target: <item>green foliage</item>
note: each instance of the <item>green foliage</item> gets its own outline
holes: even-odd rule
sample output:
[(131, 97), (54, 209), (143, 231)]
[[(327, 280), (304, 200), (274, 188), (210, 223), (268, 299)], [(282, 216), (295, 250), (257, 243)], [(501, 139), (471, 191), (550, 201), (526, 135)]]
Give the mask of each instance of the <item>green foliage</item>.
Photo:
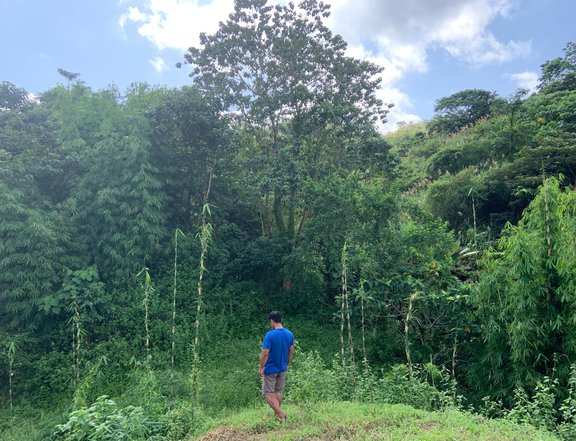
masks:
[(293, 401), (303, 403), (321, 401), (339, 401), (342, 397), (342, 391), (339, 387), (339, 383), (337, 373), (327, 368), (317, 352), (312, 351), (308, 353), (298, 353), (290, 371), (289, 377), (288, 398)]
[(143, 408), (131, 406), (119, 408), (116, 402), (105, 396), (101, 396), (90, 406), (74, 411), (70, 414), (67, 422), (56, 427), (52, 439), (66, 441), (116, 441), (120, 440), (133, 441), (148, 440), (160, 427), (159, 422), (152, 420), (144, 414)]
[(496, 93), (478, 89), (468, 89), (440, 99), (436, 103), (434, 110), (437, 115), (429, 122), (428, 129), (432, 132), (436, 132), (446, 134), (456, 133), (465, 128), (471, 126), (480, 120), (489, 116), (502, 104), (503, 100), (497, 97)]
[(203, 432), (208, 428), (211, 422), (210, 418), (203, 414), (202, 410), (196, 410), (191, 413), (189, 401), (179, 401), (167, 412), (164, 418), (166, 429), (166, 433), (165, 438), (169, 440), (178, 440), (185, 439)]
[(58, 315), (66, 310), (70, 309), (72, 302), (76, 302), (79, 308), (85, 316), (83, 319), (89, 323), (93, 323), (101, 320), (109, 307), (106, 303), (106, 299), (104, 289), (104, 285), (100, 280), (97, 268), (91, 265), (90, 267), (73, 271), (68, 269), (64, 279), (62, 288), (55, 293), (51, 295), (44, 297), (38, 308), (46, 314), (51, 314)]
[(560, 424), (556, 425), (556, 430), (562, 439), (568, 440), (576, 438), (576, 366), (572, 364), (568, 386), (567, 394), (558, 409), (560, 416)]
[[(386, 371), (376, 372), (366, 365), (355, 368), (344, 369), (337, 358), (331, 368), (327, 368), (317, 352), (298, 353), (289, 374), (288, 401), (298, 403), (309, 403), (350, 400), (365, 403), (378, 403), (401, 404), (409, 405), (419, 409), (436, 410), (457, 404), (451, 398), (448, 390), (442, 391), (431, 385), (424, 379), (418, 377), (412, 377), (406, 365), (396, 365)], [(437, 384), (441, 385), (442, 381), (436, 380)]]
[(3, 112), (7, 110), (19, 111), (24, 110), (31, 104), (28, 93), (24, 90), (7, 81), (2, 81), (0, 84), (0, 111)]
[(346, 43), (326, 27), (323, 20), (329, 16), (329, 6), (314, 0), (273, 6), (264, 1), (252, 2), (236, 1), (234, 12), (226, 22), (221, 22), (218, 31), (211, 35), (201, 34), (200, 48), (191, 48), (185, 56), (186, 62), (194, 66), (191, 75), (199, 89), (223, 111), (235, 110), (227, 114), (241, 123), (244, 151), (239, 155), (245, 179), (256, 192), (252, 196), (257, 201), (263, 235), (295, 239), (310, 210), (306, 190), (307, 180), (314, 180), (340, 168), (351, 170), (357, 168), (379, 170), (392, 168), (387, 144), (376, 136), (372, 123), (385, 117), (387, 111), (375, 94), (380, 78), (381, 68), (371, 63), (345, 56)]
[(569, 42), (564, 49), (564, 56), (553, 59), (548, 61), (542, 65), (542, 74), (540, 78), (539, 89), (546, 93), (561, 90), (572, 90), (576, 89), (576, 42)]
[(162, 393), (161, 385), (155, 372), (147, 368), (134, 369), (130, 374), (130, 385), (122, 396), (122, 401), (140, 407), (145, 410), (147, 415), (153, 415), (159, 417), (164, 414), (167, 407), (167, 400), (166, 395)]
[[(388, 111), (375, 95), (380, 73), (379, 67), (345, 56), (346, 43), (327, 29), (328, 6), (316, 1), (270, 5), (265, 0), (236, 1), (233, 15), (185, 56), (192, 67), (195, 86), (171, 90), (135, 83), (124, 95), (113, 87), (94, 92), (72, 72), (60, 70), (67, 83), (47, 91), (32, 103), (25, 92), (6, 82), (0, 86), (0, 386), (1, 403), (10, 408), (10, 437), (26, 437), (13, 426), (48, 409), (77, 409), (62, 426), (61, 439), (99, 439), (114, 433), (127, 439), (195, 436), (210, 420), (262, 402), (256, 367), (267, 310), (282, 310), (301, 347), (289, 374), (288, 399), (309, 412), (322, 401), (352, 400), (367, 403), (403, 403), (429, 410), (462, 405), (461, 393), (474, 404), (488, 394), (485, 414), (503, 415), (510, 406), (514, 418), (557, 430), (566, 439), (574, 436), (574, 359), (576, 355), (576, 265), (575, 248), (576, 95), (572, 87), (573, 45), (569, 44), (564, 58), (544, 64), (540, 91), (528, 97), (523, 91), (505, 102), (490, 92), (472, 89), (439, 100), (434, 121), (407, 126), (383, 138), (372, 124)], [(343, 310), (349, 333), (341, 349), (346, 358), (331, 360), (339, 350), (340, 296), (349, 295)], [(175, 230), (181, 233), (175, 265), (171, 238)], [(135, 274), (146, 267), (144, 287), (138, 286)], [(47, 438), (43, 430), (30, 430), (30, 437)], [(562, 177), (542, 185), (544, 178), (562, 173)], [(193, 235), (203, 225), (200, 242)]]
[(544, 376), (537, 384), (531, 397), (523, 388), (518, 387), (514, 390), (513, 405), (505, 418), (524, 424), (530, 424), (536, 427), (546, 429), (552, 433), (556, 433), (561, 440), (572, 440), (576, 432), (575, 405), (576, 387), (576, 365), (570, 366), (570, 376), (566, 390), (562, 388), (558, 379), (552, 376)]
[(94, 257), (97, 265), (108, 277), (118, 274), (125, 277), (150, 262), (158, 242), (164, 239), (166, 232), (162, 227), (165, 217), (163, 210), (164, 200), (161, 183), (157, 176), (157, 169), (149, 160), (150, 143), (137, 132), (123, 138), (120, 142), (114, 137), (104, 140), (96, 145), (101, 163), (93, 165), (83, 184), (80, 202), (83, 213), (83, 221), (94, 226), (87, 231), (88, 242), (96, 252)]
[(485, 322), (485, 337), (487, 345), (486, 361), (489, 367), (490, 384), (500, 391), (513, 383), (530, 388), (534, 388), (542, 375), (550, 375), (554, 366), (560, 382), (564, 384), (568, 378), (568, 363), (575, 358), (576, 339), (573, 326), (575, 301), (573, 288), (574, 280), (573, 269), (576, 261), (574, 257), (573, 234), (575, 226), (574, 207), (574, 195), (572, 191), (562, 192), (556, 179), (546, 181), (524, 215), (518, 226), (509, 226), (497, 249), (486, 255), (485, 269), (481, 276), (478, 288), (478, 297)]
[(0, 308), (0, 314), (4, 317), (3, 322), (10, 327), (33, 327), (38, 325), (38, 309), (44, 298), (56, 289), (65, 269), (66, 257), (66, 227), (55, 213), (47, 213), (38, 207), (31, 206), (32, 202), (20, 189), (13, 189), (3, 178), (0, 182), (0, 262), (0, 297), (2, 301)]

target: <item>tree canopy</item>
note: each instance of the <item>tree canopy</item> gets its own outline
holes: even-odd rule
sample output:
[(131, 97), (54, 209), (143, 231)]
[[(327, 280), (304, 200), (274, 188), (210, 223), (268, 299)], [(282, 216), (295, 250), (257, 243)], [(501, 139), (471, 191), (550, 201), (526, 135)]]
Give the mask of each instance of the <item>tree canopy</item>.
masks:
[(468, 89), (456, 93), (438, 100), (435, 105), (434, 110), (436, 114), (429, 124), (429, 130), (445, 134), (456, 133), (462, 129), (470, 126), (482, 119), (490, 116), (495, 109), (503, 100), (499, 98), (495, 92), (477, 89)]

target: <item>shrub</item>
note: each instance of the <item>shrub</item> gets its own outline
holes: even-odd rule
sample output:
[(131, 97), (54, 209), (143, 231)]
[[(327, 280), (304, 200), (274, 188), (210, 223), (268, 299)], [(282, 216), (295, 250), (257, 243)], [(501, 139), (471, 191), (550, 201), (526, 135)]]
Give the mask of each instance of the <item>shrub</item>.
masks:
[(209, 424), (210, 420), (203, 412), (203, 410), (196, 408), (193, 412), (189, 402), (185, 401), (180, 401), (175, 403), (171, 409), (167, 412), (164, 418), (166, 426), (166, 439), (173, 440), (180, 440), (199, 433), (205, 430)]
[(546, 376), (538, 382), (531, 397), (523, 388), (517, 387), (514, 392), (513, 405), (506, 418), (522, 424), (530, 424), (536, 427), (546, 429), (557, 434), (562, 440), (576, 440), (576, 364), (572, 364), (567, 387), (561, 387), (558, 379)]
[(338, 386), (337, 376), (333, 370), (327, 369), (318, 352), (312, 351), (307, 353), (299, 353), (290, 369), (288, 378), (289, 386), (287, 389), (287, 397), (296, 402), (333, 401), (341, 398)]
[[(410, 377), (408, 368), (404, 365), (395, 365), (388, 371), (375, 372), (367, 365), (343, 368), (337, 357), (331, 369), (326, 368), (318, 352), (299, 353), (288, 377), (289, 385), (287, 392), (289, 399), (298, 402), (330, 401), (347, 400), (375, 403), (404, 404), (427, 410), (434, 410), (456, 405), (452, 397), (454, 391), (450, 389), (447, 380), (441, 377), (439, 383), (447, 384), (445, 392), (431, 385), (416, 376)], [(439, 371), (432, 375), (442, 375)], [(429, 366), (425, 372), (430, 372)]]
[(392, 404), (404, 404), (412, 406), (416, 408), (428, 410), (437, 410), (454, 404), (448, 393), (440, 390), (415, 376), (411, 377), (407, 366), (403, 365), (396, 365), (386, 372), (382, 371), (382, 375), (379, 379), (372, 373), (365, 373), (364, 376), (371, 376), (371, 379), (364, 379), (358, 383), (364, 387), (369, 386), (371, 390), (366, 393), (365, 398), (356, 396), (361, 401), (380, 402)]
[(64, 424), (58, 425), (52, 435), (54, 441), (141, 441), (148, 440), (154, 434), (159, 432), (162, 427), (161, 422), (150, 420), (145, 414), (141, 407), (128, 406), (120, 409), (115, 402), (106, 396), (101, 396), (90, 407), (86, 407), (70, 413), (68, 421)]

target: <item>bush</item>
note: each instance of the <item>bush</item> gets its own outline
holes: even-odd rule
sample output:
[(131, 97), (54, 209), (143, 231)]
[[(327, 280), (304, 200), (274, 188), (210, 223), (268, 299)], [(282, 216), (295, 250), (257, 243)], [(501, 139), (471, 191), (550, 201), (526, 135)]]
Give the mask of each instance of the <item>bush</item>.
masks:
[(159, 432), (162, 427), (161, 422), (150, 420), (145, 414), (141, 407), (128, 406), (120, 409), (115, 402), (106, 396), (101, 396), (90, 407), (82, 408), (71, 413), (67, 423), (56, 426), (53, 436), (53, 441), (142, 441), (150, 439), (150, 437)]
[(121, 398), (122, 403), (131, 404), (140, 407), (149, 415), (154, 415), (159, 417), (165, 413), (167, 406), (167, 398), (162, 394), (161, 387), (159, 383), (155, 372), (147, 368), (133, 370), (129, 378), (133, 381), (130, 381), (130, 386)]
[(186, 401), (179, 401), (168, 411), (164, 418), (166, 426), (166, 439), (173, 440), (177, 440), (184, 439), (190, 436), (203, 432), (208, 427), (210, 420), (201, 409), (197, 408), (192, 411), (190, 403)]
[(567, 388), (561, 387), (559, 382), (556, 378), (545, 376), (537, 384), (531, 398), (525, 390), (519, 387), (514, 390), (514, 406), (508, 413), (507, 418), (522, 424), (530, 424), (536, 427), (545, 429), (557, 434), (562, 440), (576, 440), (576, 364), (572, 364)]
[(287, 394), (288, 399), (298, 402), (333, 401), (341, 399), (340, 390), (338, 386), (338, 377), (334, 370), (327, 369), (322, 359), (317, 351), (313, 351), (306, 353), (299, 353), (291, 367), (289, 372)]
[[(288, 376), (289, 385), (287, 395), (289, 399), (298, 402), (331, 401), (347, 400), (370, 403), (407, 404), (419, 409), (434, 410), (456, 405), (451, 395), (454, 392), (447, 387), (446, 391), (440, 390), (415, 376), (411, 377), (408, 368), (404, 365), (393, 366), (389, 371), (382, 371), (378, 374), (367, 365), (352, 367), (348, 361), (347, 369), (342, 367), (339, 358), (335, 359), (332, 369), (327, 369), (317, 351), (299, 354)], [(441, 379), (441, 383), (447, 383), (446, 379)], [(425, 371), (430, 374), (429, 366)], [(431, 374), (440, 375), (439, 371)]]

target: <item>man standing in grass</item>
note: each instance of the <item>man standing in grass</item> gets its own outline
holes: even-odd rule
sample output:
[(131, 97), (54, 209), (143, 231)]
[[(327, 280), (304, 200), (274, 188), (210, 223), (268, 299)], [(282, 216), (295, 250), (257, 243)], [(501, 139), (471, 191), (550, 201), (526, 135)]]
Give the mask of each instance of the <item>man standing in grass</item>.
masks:
[(294, 335), (288, 330), (283, 328), (281, 314), (277, 311), (272, 311), (268, 316), (270, 326), (272, 330), (266, 333), (262, 346), (262, 352), (260, 360), (259, 375), (263, 378), (262, 383), (262, 392), (268, 404), (270, 405), (280, 422), (285, 422), (287, 418), (286, 414), (281, 410), (282, 395), (284, 390), (286, 379), (286, 373), (294, 354)]

